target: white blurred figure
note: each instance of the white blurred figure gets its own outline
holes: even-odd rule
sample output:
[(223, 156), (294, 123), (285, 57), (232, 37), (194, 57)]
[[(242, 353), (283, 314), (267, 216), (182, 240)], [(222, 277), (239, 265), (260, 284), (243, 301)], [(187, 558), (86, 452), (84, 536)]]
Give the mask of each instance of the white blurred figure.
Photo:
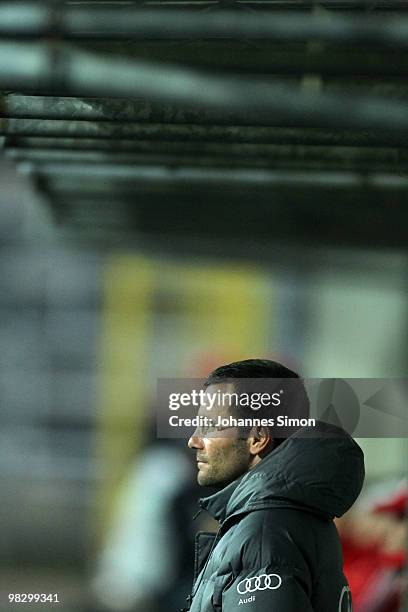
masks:
[[(175, 503), (178, 497), (191, 488), (193, 470), (191, 461), (184, 451), (176, 446), (154, 444), (148, 448), (135, 460), (122, 488), (114, 520), (97, 564), (97, 569), (92, 582), (92, 588), (98, 604), (104, 609), (117, 612), (144, 611), (156, 610), (166, 598), (171, 599), (173, 589), (177, 590), (177, 582), (180, 578), (180, 543), (187, 534), (175, 529), (174, 515), (176, 510)], [(170, 610), (174, 602), (167, 601)], [(194, 501), (193, 496), (187, 495)]]

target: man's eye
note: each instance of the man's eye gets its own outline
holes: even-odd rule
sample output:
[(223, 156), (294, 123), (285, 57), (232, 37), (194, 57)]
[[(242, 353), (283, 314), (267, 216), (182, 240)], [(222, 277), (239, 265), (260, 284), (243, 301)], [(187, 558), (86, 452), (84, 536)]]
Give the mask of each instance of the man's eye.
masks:
[(214, 424), (214, 425), (210, 427), (208, 433), (211, 434), (219, 433), (231, 428), (229, 426), (217, 425)]
[(212, 420), (208, 422), (208, 425), (203, 426), (201, 429), (201, 434), (205, 437), (209, 434), (214, 433), (212, 432), (216, 431), (215, 421)]

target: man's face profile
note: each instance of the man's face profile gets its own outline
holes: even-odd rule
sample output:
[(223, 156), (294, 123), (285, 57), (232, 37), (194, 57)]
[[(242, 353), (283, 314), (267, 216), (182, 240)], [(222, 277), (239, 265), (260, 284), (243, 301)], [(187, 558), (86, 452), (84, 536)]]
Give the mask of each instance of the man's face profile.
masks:
[[(210, 486), (225, 485), (250, 469), (253, 458), (249, 449), (249, 440), (240, 438), (237, 429), (229, 428), (224, 435), (214, 428), (198, 427), (188, 442), (189, 449), (196, 449), (197, 465), (198, 469), (197, 480), (201, 486)], [(229, 412), (229, 407), (216, 402), (210, 410), (206, 410), (209, 404), (207, 400), (199, 409), (198, 414), (210, 418), (215, 424), (219, 416), (227, 416)], [(234, 393), (234, 385), (230, 383), (220, 383), (207, 386), (206, 395), (229, 393)]]

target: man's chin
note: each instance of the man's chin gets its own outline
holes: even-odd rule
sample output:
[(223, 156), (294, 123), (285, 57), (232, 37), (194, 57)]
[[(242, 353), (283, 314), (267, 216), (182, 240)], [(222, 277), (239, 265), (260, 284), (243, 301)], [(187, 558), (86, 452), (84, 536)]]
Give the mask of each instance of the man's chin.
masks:
[(214, 483), (212, 481), (211, 475), (207, 473), (209, 472), (204, 467), (204, 471), (203, 469), (199, 469), (197, 475), (197, 481), (200, 486), (212, 486)]

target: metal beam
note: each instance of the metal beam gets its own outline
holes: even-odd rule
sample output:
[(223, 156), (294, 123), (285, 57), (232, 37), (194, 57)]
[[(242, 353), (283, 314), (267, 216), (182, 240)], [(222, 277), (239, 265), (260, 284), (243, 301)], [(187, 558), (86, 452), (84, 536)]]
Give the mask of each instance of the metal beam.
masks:
[[(112, 58), (104, 58), (58, 46), (0, 43), (0, 54), (9, 58), (7, 64), (0, 65), (0, 87), (7, 89), (15, 88), (34, 89), (41, 91), (52, 88), (61, 89), (70, 94), (83, 95), (141, 96), (147, 100), (178, 104), (183, 108), (207, 109), (225, 111), (238, 122), (250, 118), (252, 123), (258, 125), (272, 125), (390, 130), (399, 133), (403, 130), (408, 135), (408, 113), (406, 104), (388, 101), (374, 97), (311, 91), (283, 83), (254, 78), (241, 78), (229, 75), (212, 76), (186, 69)], [(3, 120), (3, 132), (13, 133), (13, 123), (8, 124)]]
[(39, 137), (13, 136), (1, 137), (5, 142), (4, 146), (20, 148), (47, 148), (54, 147), (59, 149), (80, 150), (138, 151), (148, 149), (156, 142), (158, 147), (163, 145), (163, 150), (172, 150), (171, 147), (191, 143), (202, 146), (204, 151), (207, 144), (223, 144), (231, 146), (243, 144), (256, 147), (260, 145), (281, 145), (365, 147), (382, 147), (405, 148), (408, 140), (404, 134), (392, 133), (381, 131), (372, 133), (363, 131), (336, 131), (313, 128), (305, 129), (279, 128), (268, 128), (237, 126), (224, 127), (213, 125), (211, 130), (196, 130), (197, 126), (192, 126), (188, 133), (184, 126), (180, 131), (174, 131), (171, 138), (167, 137), (167, 126), (163, 126), (163, 133), (167, 140), (158, 138), (153, 140), (146, 130), (144, 139), (135, 138), (129, 139), (108, 137), (104, 138), (60, 137)]
[(49, 161), (55, 161), (55, 156), (59, 156), (65, 161), (88, 160), (92, 162), (106, 160), (112, 163), (121, 162), (127, 159), (131, 161), (142, 158), (146, 155), (159, 155), (172, 157), (185, 156), (190, 158), (190, 164), (195, 164), (197, 160), (206, 156), (218, 163), (220, 159), (225, 158), (241, 161), (243, 166), (247, 160), (259, 161), (263, 160), (269, 163), (305, 161), (323, 163), (327, 161), (341, 163), (347, 160), (351, 163), (408, 164), (408, 149), (355, 147), (332, 147), (293, 145), (243, 144), (155, 142), (134, 142), (134, 151), (128, 153), (115, 150), (69, 150), (62, 148), (31, 148), (7, 147), (4, 152), (6, 156), (16, 160)]
[[(37, 164), (53, 162), (94, 164), (101, 163), (107, 163), (112, 166), (123, 164), (154, 164), (160, 166), (188, 165), (192, 163), (191, 154), (167, 154), (162, 152), (152, 153), (118, 153), (94, 151), (77, 151), (32, 149), (25, 151), (18, 149), (6, 149), (4, 153), (5, 157), (18, 162), (33, 162)], [(201, 153), (194, 156), (194, 167), (212, 167), (215, 163), (218, 167), (233, 168), (252, 167), (259, 168), (271, 166), (271, 160), (258, 157), (246, 157), (238, 154), (234, 157), (225, 155), (205, 155)], [(314, 168), (319, 164), (306, 162), (297, 165), (304, 167), (310, 166)], [(273, 162), (274, 167), (288, 166), (283, 162)], [(381, 169), (396, 169), (395, 164), (387, 166), (381, 166)], [(296, 163), (292, 163), (291, 167), (296, 167)], [(368, 165), (364, 166), (368, 169)]]
[(55, 96), (25, 95), (10, 93), (0, 96), (0, 117), (7, 118), (63, 119), (67, 120), (108, 121), (118, 121), (126, 123), (134, 122), (190, 124), (195, 123), (202, 125), (213, 124), (232, 124), (232, 119), (227, 112), (223, 113), (203, 109), (200, 113), (194, 108), (184, 109), (174, 105), (161, 103), (153, 103), (144, 99), (114, 98), (81, 98), (66, 96)]
[[(172, 168), (142, 165), (124, 165), (116, 166), (101, 163), (92, 165), (55, 163), (37, 164), (28, 162), (24, 167), (25, 173), (49, 180), (61, 181), (64, 185), (67, 178), (67, 185), (76, 189), (80, 181), (92, 188), (105, 185), (111, 181), (113, 186), (122, 183), (131, 185), (144, 184), (157, 186), (196, 186), (208, 188), (213, 187), (261, 188), (288, 187), (294, 190), (304, 189), (309, 187), (316, 188), (377, 190), (406, 191), (408, 187), (408, 177), (397, 174), (365, 173), (347, 172), (293, 171), (258, 169), (198, 168), (194, 167)], [(88, 182), (91, 178), (93, 182)]]
[[(141, 141), (180, 142), (264, 143), (275, 142), (286, 143), (291, 142), (293, 137), (305, 142), (312, 141), (315, 134), (318, 141), (322, 139), (334, 144), (336, 137), (322, 130), (318, 131), (312, 130), (310, 134), (302, 134), (298, 131), (281, 130), (274, 128), (255, 126), (231, 126), (183, 124), (179, 125), (164, 123), (123, 123), (98, 121), (94, 122), (84, 121), (21, 119), (0, 119), (0, 134), (12, 139), (17, 138), (22, 142), (27, 142), (27, 138), (40, 138), (40, 142), (50, 142), (50, 137), (57, 146), (59, 138), (62, 146), (64, 142), (80, 146), (80, 139), (84, 139), (89, 143), (94, 142), (96, 147), (98, 139), (112, 139), (120, 141), (124, 140), (128, 142), (131, 147), (137, 147)], [(339, 134), (340, 141), (345, 135)], [(111, 141), (110, 146), (116, 146)]]
[(289, 169), (293, 171), (310, 169), (314, 171), (341, 170), (361, 172), (380, 172), (385, 173), (408, 172), (408, 149), (340, 147), (311, 147), (283, 145), (271, 145), (200, 143), (175, 143), (145, 142), (132, 152), (109, 150), (74, 150), (59, 148), (5, 148), (4, 156), (18, 162), (26, 161), (38, 164), (46, 164), (53, 162), (91, 164), (106, 163), (113, 166), (124, 164), (153, 164), (166, 167), (182, 166), (230, 168)]
[[(406, 4), (406, 0), (319, 0), (319, 7), (327, 9), (346, 10), (355, 12), (392, 11), (408, 9)], [(290, 11), (297, 11), (301, 10), (305, 11), (316, 8), (316, 0), (234, 0), (227, 3), (229, 7), (236, 7), (240, 9), (252, 8), (251, 9), (261, 8), (262, 11), (268, 10), (274, 12), (285, 10)], [(150, 8), (181, 8), (197, 10), (212, 8), (219, 8), (222, 3), (218, 0), (144, 0), (143, 6)], [(122, 2), (115, 0), (108, 2), (105, 0), (75, 0), (76, 4), (89, 8), (90, 6), (95, 7), (99, 6), (103, 8), (108, 4), (113, 5), (118, 5)], [(128, 0), (121, 3), (128, 6), (141, 6), (139, 0)], [(50, 0), (50, 2), (61, 2), (61, 0)]]
[[(120, 122), (126, 124), (134, 123), (151, 124), (175, 124), (221, 126), (232, 126), (236, 117), (225, 109), (220, 111), (209, 109), (183, 108), (176, 104), (153, 102), (142, 99), (122, 98), (79, 98), (67, 96), (56, 96), (26, 95), (7, 93), (0, 96), (0, 118), (9, 119), (34, 119), (76, 121), (93, 121)], [(378, 81), (370, 82), (364, 80), (365, 88), (369, 87), (371, 93), (377, 96), (384, 102), (386, 94), (388, 101), (408, 99), (408, 85), (404, 83), (383, 83)], [(249, 108), (247, 114), (243, 112), (239, 122), (234, 125), (251, 126), (251, 112)], [(324, 86), (328, 91), (337, 96), (341, 87), (337, 81), (334, 87)], [(347, 86), (353, 86), (351, 81)]]
[(51, 35), (72, 38), (129, 38), (143, 40), (159, 39), (174, 40), (197, 38), (220, 38), (295, 42), (312, 40), (345, 44), (365, 44), (403, 48), (408, 48), (408, 20), (400, 17), (383, 17), (333, 14), (303, 13), (275, 13), (270, 15), (262, 13), (233, 11), (193, 12), (175, 8), (170, 9), (120, 5), (115, 7), (103, 6), (97, 7), (56, 4), (52, 7), (31, 2), (21, 3), (3, 3), (0, 7), (0, 35), (13, 37)]

